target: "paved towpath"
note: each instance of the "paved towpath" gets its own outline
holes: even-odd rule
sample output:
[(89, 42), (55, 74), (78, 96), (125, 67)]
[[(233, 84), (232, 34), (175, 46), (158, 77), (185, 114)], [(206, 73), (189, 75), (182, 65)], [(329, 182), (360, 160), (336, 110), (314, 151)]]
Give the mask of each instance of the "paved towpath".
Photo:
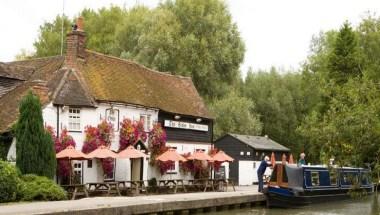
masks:
[(192, 204), (197, 204), (192, 208), (197, 208), (197, 206), (204, 207), (202, 203), (209, 204), (220, 205), (229, 204), (228, 199), (235, 199), (230, 201), (232, 205), (236, 199), (250, 197), (254, 201), (261, 201), (265, 199), (263, 195), (257, 192), (257, 186), (240, 187), (236, 187), (236, 192), (230, 191), (233, 188), (229, 188), (229, 192), (205, 192), (172, 194), (158, 195), (149, 195), (130, 197), (98, 197), (86, 198), (78, 200), (47, 202), (16, 203), (6, 204), (0, 204), (0, 214), (12, 215), (17, 214), (61, 214), (70, 213), (87, 212), (83, 214), (95, 213), (102, 214), (107, 214), (106, 211), (112, 209), (122, 209), (122, 212), (126, 214), (131, 214), (149, 212), (148, 208), (156, 206), (155, 210), (163, 211), (168, 209), (168, 207), (174, 207), (169, 209), (177, 210), (183, 208), (176, 208), (176, 205), (180, 206), (186, 203), (188, 208)]

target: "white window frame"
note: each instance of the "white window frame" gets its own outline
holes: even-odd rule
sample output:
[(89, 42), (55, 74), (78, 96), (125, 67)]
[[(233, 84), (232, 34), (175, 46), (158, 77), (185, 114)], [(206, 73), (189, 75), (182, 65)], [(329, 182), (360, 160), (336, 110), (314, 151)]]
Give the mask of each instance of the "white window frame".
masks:
[(69, 108), (68, 115), (68, 130), (71, 131), (81, 131), (81, 109), (79, 108)]
[[(177, 174), (179, 170), (179, 163), (177, 160), (174, 164), (174, 169), (170, 169), (166, 171), (168, 172), (165, 173), (172, 174)], [(177, 147), (176, 146), (172, 147), (174, 146), (168, 146), (171, 148), (177, 150)]]
[(147, 133), (148, 132), (151, 130), (152, 126), (152, 116), (149, 114), (140, 114), (140, 120), (143, 119), (144, 123), (144, 129)]

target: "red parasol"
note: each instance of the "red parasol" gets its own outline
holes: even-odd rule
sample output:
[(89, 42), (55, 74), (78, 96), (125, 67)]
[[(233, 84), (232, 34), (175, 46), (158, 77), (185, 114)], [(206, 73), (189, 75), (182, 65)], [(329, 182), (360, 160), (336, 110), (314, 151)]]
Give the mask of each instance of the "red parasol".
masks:
[(102, 145), (103, 146), (100, 146), (95, 150), (89, 153), (86, 157), (89, 158), (98, 158), (102, 159), (107, 158), (116, 158), (120, 157), (116, 153), (112, 151), (108, 148), (106, 146)]
[(167, 151), (157, 157), (156, 160), (163, 161), (161, 162), (174, 161), (180, 161), (184, 162), (187, 161), (184, 157), (177, 153), (175, 149), (168, 149)]
[(81, 151), (75, 150), (76, 149), (72, 146), (70, 145), (63, 150), (57, 153), (56, 156), (57, 159), (61, 159), (78, 160), (83, 160), (87, 159), (87, 156), (83, 153)]
[(213, 156), (212, 157), (213, 161), (226, 162), (230, 162), (234, 161), (234, 159), (226, 154), (224, 151), (220, 151)]
[(138, 150), (136, 150), (133, 146), (129, 146), (124, 150), (119, 152), (118, 155), (119, 158), (139, 158), (146, 157), (146, 155), (142, 152)]
[(205, 152), (199, 150), (190, 155), (187, 159), (192, 160), (207, 161), (213, 161), (213, 158), (206, 154)]

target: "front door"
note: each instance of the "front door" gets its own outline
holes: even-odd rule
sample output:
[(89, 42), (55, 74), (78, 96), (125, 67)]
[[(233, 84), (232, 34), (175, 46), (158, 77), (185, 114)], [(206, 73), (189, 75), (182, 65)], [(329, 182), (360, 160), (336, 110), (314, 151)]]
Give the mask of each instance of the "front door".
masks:
[(142, 180), (143, 180), (143, 158), (134, 158), (136, 159), (131, 159), (131, 180), (135, 181)]

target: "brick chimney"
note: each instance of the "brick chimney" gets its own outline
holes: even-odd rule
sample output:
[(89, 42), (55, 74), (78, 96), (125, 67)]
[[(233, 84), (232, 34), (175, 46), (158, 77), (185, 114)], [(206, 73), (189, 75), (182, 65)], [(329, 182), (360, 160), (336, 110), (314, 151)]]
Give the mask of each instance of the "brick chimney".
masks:
[(67, 34), (67, 39), (66, 55), (65, 62), (66, 66), (72, 68), (76, 68), (77, 66), (77, 61), (81, 59), (83, 60), (85, 57), (85, 49), (86, 35), (83, 29), (84, 25), (83, 17), (79, 17), (76, 22), (77, 23), (73, 25), (71, 32)]

